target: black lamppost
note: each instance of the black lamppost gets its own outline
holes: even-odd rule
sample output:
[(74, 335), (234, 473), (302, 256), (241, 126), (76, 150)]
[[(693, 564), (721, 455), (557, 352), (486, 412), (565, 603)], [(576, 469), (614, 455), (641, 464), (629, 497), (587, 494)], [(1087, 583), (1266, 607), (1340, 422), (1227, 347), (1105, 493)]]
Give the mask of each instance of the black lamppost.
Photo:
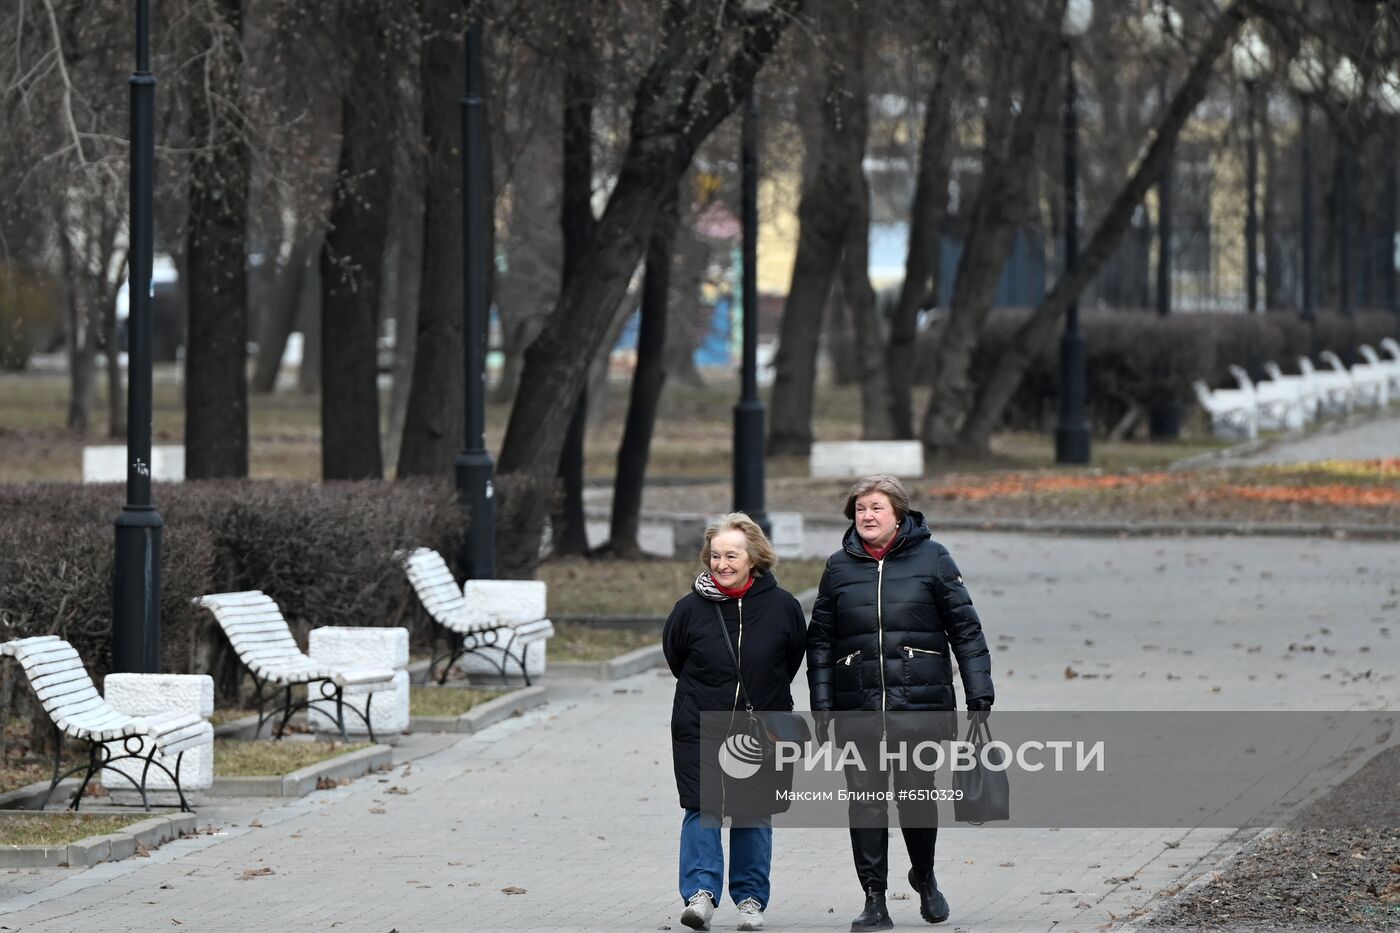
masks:
[[(1353, 183), (1355, 156), (1347, 128), (1338, 133), (1339, 156), (1337, 201), (1338, 209), (1339, 309), (1346, 319), (1347, 335), (1343, 358), (1348, 367), (1356, 362), (1356, 325), (1354, 313), (1352, 244), (1353, 240), (1352, 217)], [(1329, 87), (1344, 106), (1351, 107), (1360, 97), (1363, 83), (1359, 72), (1348, 56), (1342, 56), (1332, 71)]]
[(757, 348), (759, 305), (757, 282), (757, 245), (758, 229), (757, 206), (757, 111), (754, 92), (751, 88), (744, 101), (741, 130), (742, 312), (742, 375), (741, 396), (734, 408), (733, 479), (735, 510), (746, 512), (769, 535), (771, 527), (765, 508), (765, 408), (758, 394), (757, 373)]
[(1259, 78), (1271, 67), (1272, 56), (1269, 49), (1256, 30), (1249, 29), (1234, 48), (1232, 56), (1234, 70), (1242, 81), (1246, 96), (1246, 144), (1246, 200), (1245, 245), (1246, 312), (1251, 313), (1260, 310), (1258, 291), (1258, 226), (1257, 192), (1258, 184), (1257, 92)]
[(150, 34), (149, 0), (137, 0), (136, 21), (135, 69), (130, 78), (130, 221), (128, 369), (127, 501), (115, 522), (116, 542), (113, 587), (112, 669), (119, 672), (157, 673), (160, 666), (160, 566), (163, 520), (151, 501), (152, 383), (151, 334), (151, 285), (153, 254), (154, 112), (156, 79), (150, 70), (149, 44)]
[[(1158, 178), (1158, 254), (1156, 296), (1156, 312), (1161, 317), (1169, 316), (1172, 307), (1173, 159), (1170, 152)], [(1165, 0), (1151, 0), (1146, 16), (1142, 22), (1149, 43), (1163, 53), (1182, 35), (1182, 16)], [(1166, 428), (1166, 434), (1173, 437), (1179, 433), (1176, 413), (1165, 414), (1154, 411), (1154, 420)], [(1159, 86), (1159, 101), (1164, 112), (1170, 101), (1167, 66), (1163, 63)]]
[[(1056, 462), (1062, 464), (1088, 464), (1091, 457), (1091, 434), (1086, 412), (1087, 382), (1085, 348), (1079, 325), (1079, 307), (1076, 299), (1069, 304), (1061, 347), (1061, 391), (1059, 421), (1055, 434)], [(1065, 84), (1063, 115), (1064, 180), (1065, 187), (1064, 252), (1063, 274), (1068, 275), (1077, 259), (1078, 223), (1078, 133), (1073, 58), (1073, 41), (1086, 32), (1092, 19), (1093, 0), (1070, 0), (1066, 7), (1062, 28), (1064, 40)]]
[[(1384, 217), (1386, 222), (1386, 237), (1384, 245), (1384, 267), (1383, 284), (1386, 307), (1394, 314), (1400, 315), (1400, 291), (1397, 287), (1395, 256), (1397, 234), (1400, 234), (1400, 218), (1397, 214), (1397, 199), (1400, 195), (1400, 179), (1394, 145), (1388, 148), (1386, 172)], [(1376, 88), (1376, 98), (1379, 109), (1390, 118), (1392, 130), (1400, 113), (1400, 71), (1390, 70), (1381, 76)]]
[(464, 448), (454, 461), (457, 490), (470, 511), (464, 549), (463, 571), (468, 578), (487, 579), (495, 577), (495, 545), (493, 463), (485, 442), (486, 351), (489, 308), (490, 258), (488, 254), (490, 214), (486, 154), (486, 121), (482, 87), (481, 21), (470, 24), (465, 42), (466, 92), (462, 102), (463, 141), (465, 372), (465, 425)]
[(1299, 95), (1300, 103), (1299, 129), (1301, 164), (1301, 243), (1302, 255), (1301, 284), (1301, 317), (1308, 323), (1310, 356), (1318, 352), (1317, 328), (1313, 276), (1314, 259), (1313, 228), (1312, 164), (1310, 134), (1312, 98), (1326, 87), (1325, 69), (1315, 49), (1306, 43), (1289, 65), (1289, 80)]

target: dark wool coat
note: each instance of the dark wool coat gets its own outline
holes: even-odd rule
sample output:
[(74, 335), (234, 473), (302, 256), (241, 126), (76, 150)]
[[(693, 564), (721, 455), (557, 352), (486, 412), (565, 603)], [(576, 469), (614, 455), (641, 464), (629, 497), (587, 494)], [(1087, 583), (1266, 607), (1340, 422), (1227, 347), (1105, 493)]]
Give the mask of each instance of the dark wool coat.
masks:
[(842, 549), (830, 557), (821, 580), (808, 634), (808, 672), (812, 710), (943, 711), (956, 709), (949, 651), (956, 656), (967, 701), (994, 701), (989, 654), (976, 611), (958, 569), (946, 548), (933, 540), (921, 513), (912, 510), (903, 518), (893, 545), (881, 563), (867, 554), (853, 524), (845, 534)]
[(662, 631), (665, 657), (677, 681), (671, 718), (674, 772), (681, 807), (700, 810), (700, 711), (743, 711), (743, 702), (737, 698), (738, 678), (713, 610), (720, 607), (755, 710), (791, 710), (794, 706), (789, 686), (801, 665), (805, 649), (806, 619), (797, 600), (779, 586), (771, 573), (756, 577), (749, 591), (739, 600), (724, 597), (715, 587), (708, 572), (699, 576), (694, 590), (676, 603)]

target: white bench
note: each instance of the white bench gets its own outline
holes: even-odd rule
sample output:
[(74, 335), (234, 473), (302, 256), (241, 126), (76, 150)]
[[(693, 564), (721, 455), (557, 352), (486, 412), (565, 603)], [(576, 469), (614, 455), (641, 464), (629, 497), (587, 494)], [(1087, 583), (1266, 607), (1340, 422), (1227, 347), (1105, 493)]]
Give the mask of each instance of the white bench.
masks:
[(1257, 438), (1259, 427), (1259, 410), (1253, 388), (1223, 389), (1211, 389), (1201, 380), (1194, 380), (1192, 387), (1198, 401), (1209, 417), (1213, 434), (1222, 438), (1251, 440)]
[(1393, 338), (1386, 337), (1380, 343), (1380, 348), (1388, 355), (1384, 356), (1377, 355), (1377, 361), (1387, 369), (1390, 375), (1390, 392), (1392, 396), (1400, 395), (1400, 343)]
[[(350, 705), (349, 710), (361, 718), (372, 742), (375, 738), (369, 708), (376, 691), (392, 689), (396, 671), (386, 667), (347, 667), (313, 659), (300, 650), (276, 602), (260, 590), (205, 595), (194, 600), (194, 604), (211, 611), (241, 662), (248, 668), (255, 682), (254, 702), (259, 709), (258, 730), (280, 711), (281, 718), (273, 737), (280, 740), (294, 711), (319, 707), (334, 710), (334, 720), (342, 737), (349, 740), (345, 725), (346, 695), (365, 696), (365, 711)], [(306, 684), (306, 699), (293, 702), (292, 687)], [(270, 706), (278, 689), (283, 693), (280, 704)]]
[[(150, 810), (146, 784), (153, 768), (165, 775), (177, 792), (181, 811), (190, 811), (179, 778), (181, 761), (185, 752), (201, 746), (212, 746), (213, 728), (199, 713), (171, 712), (137, 717), (117, 710), (99, 694), (75, 649), (59, 636), (49, 635), (16, 639), (0, 645), (0, 652), (19, 661), (40, 703), (51, 718), (54, 730), (54, 769), (49, 788), (49, 797), (63, 779), (84, 771), (82, 782), (71, 800), (70, 809), (77, 810), (87, 786), (98, 771), (107, 770), (129, 780), (140, 795), (145, 809)], [(62, 736), (89, 743), (88, 762), (65, 770), (62, 766)], [(140, 761), (140, 779), (114, 764), (126, 761)]]
[(1381, 358), (1373, 347), (1363, 343), (1357, 350), (1363, 359), (1351, 367), (1354, 380), (1364, 396), (1377, 408), (1383, 408), (1388, 405), (1392, 391), (1400, 391), (1400, 364), (1394, 364)]
[[(83, 483), (125, 482), (127, 478), (127, 447), (123, 445), (99, 445), (83, 447)], [(151, 462), (148, 466), (150, 478), (154, 481), (181, 482), (185, 479), (185, 449), (183, 445), (153, 445), (151, 451)]]
[(1302, 427), (1306, 421), (1305, 409), (1302, 396), (1301, 379), (1298, 384), (1270, 379), (1254, 384), (1244, 368), (1238, 365), (1230, 365), (1230, 370), (1240, 387), (1254, 393), (1260, 430), (1294, 430)]
[(845, 442), (818, 442), (812, 444), (809, 461), (809, 473), (812, 478), (836, 478), (855, 479), (878, 471), (901, 477), (922, 477), (924, 469), (923, 450), (920, 441), (849, 441)]
[[(362, 716), (346, 718), (346, 729), (353, 735), (367, 732), (364, 722), (368, 720), (378, 735), (402, 733), (410, 727), (410, 687), (407, 667), (409, 660), (409, 630), (402, 627), (354, 626), (321, 626), (309, 631), (307, 654), (316, 661), (346, 667), (381, 667), (394, 669), (396, 673), (392, 686), (374, 692), (372, 710), (367, 703), (370, 697), (346, 696), (344, 703)], [(308, 710), (308, 721), (315, 732), (333, 731), (337, 725), (324, 710), (313, 708)]]
[(1288, 375), (1283, 373), (1277, 362), (1269, 361), (1263, 364), (1269, 382), (1278, 383), (1281, 387), (1280, 392), (1291, 392), (1297, 396), (1300, 404), (1303, 424), (1312, 423), (1318, 416), (1318, 397), (1315, 385), (1312, 380), (1302, 375)]
[(1355, 405), (1355, 397), (1351, 375), (1343, 369), (1317, 370), (1310, 359), (1300, 356), (1298, 359), (1300, 371), (1304, 377), (1311, 380), (1319, 400), (1319, 413), (1323, 416), (1346, 416), (1351, 414)]
[[(433, 673), (442, 662), (438, 683), (443, 683), (456, 663), (467, 672), (494, 672), (505, 680), (511, 667), (518, 667), (528, 686), (533, 675), (544, 673), (546, 640), (555, 633), (546, 611), (547, 587), (543, 581), (493, 580), (468, 580), (459, 588), (442, 555), (430, 548), (418, 548), (404, 558), (405, 571), (421, 607), (435, 624), (432, 657), (424, 680), (433, 680)], [(443, 650), (438, 649), (438, 627), (448, 634)], [(529, 651), (534, 644), (539, 646), (536, 652)]]

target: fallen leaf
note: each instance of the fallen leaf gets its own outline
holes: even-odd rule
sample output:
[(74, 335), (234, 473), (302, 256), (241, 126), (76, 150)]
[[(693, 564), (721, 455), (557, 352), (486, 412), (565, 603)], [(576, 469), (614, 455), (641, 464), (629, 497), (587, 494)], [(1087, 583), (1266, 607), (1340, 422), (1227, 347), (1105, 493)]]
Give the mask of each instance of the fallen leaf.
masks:
[(238, 880), (250, 880), (253, 878), (267, 876), (274, 874), (274, 870), (269, 867), (261, 867), (259, 868), (253, 868), (245, 869), (240, 876)]
[(527, 893), (527, 890), (521, 887), (515, 886), (507, 886), (501, 889), (501, 892), (510, 895), (518, 895)]
[(386, 809), (378, 807), (373, 807), (368, 810), (369, 813), (379, 815), (386, 813)]
[(263, 828), (263, 824), (261, 824), (259, 820), (254, 819), (248, 824), (250, 828)]
[(1064, 673), (1064, 679), (1069, 680), (1074, 679), (1080, 676), (1071, 666), (1066, 666)]

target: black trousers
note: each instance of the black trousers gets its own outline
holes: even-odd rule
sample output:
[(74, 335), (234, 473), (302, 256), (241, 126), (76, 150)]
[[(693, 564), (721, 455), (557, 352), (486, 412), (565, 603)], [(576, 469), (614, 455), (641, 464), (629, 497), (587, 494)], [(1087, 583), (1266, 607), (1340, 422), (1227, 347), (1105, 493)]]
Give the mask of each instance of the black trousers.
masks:
[(929, 871), (933, 868), (937, 838), (937, 804), (931, 801), (899, 799), (899, 792), (933, 788), (933, 774), (911, 769), (883, 768), (878, 765), (882, 751), (881, 742), (877, 738), (856, 740), (864, 770), (849, 766), (845, 772), (847, 786), (852, 795), (848, 802), (848, 816), (854, 865), (863, 891), (873, 889), (883, 892), (888, 888), (888, 859), (889, 813), (887, 800), (868, 797), (890, 790), (892, 786), (906, 848), (912, 865), (918, 871)]

